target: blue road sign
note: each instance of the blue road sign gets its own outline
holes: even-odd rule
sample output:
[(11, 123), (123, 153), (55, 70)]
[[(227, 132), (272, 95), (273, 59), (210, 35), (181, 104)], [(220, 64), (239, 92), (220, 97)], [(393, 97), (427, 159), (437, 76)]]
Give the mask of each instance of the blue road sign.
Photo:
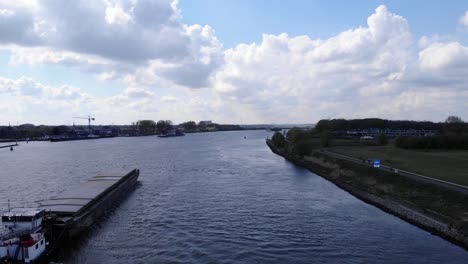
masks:
[(380, 167), (380, 160), (375, 159), (373, 163), (373, 167), (378, 168)]

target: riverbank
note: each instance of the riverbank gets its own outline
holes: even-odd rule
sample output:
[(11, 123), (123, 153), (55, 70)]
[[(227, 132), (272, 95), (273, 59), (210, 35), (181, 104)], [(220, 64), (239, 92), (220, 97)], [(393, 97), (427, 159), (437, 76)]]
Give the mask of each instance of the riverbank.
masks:
[(268, 139), (267, 144), (272, 151), (297, 165), (308, 169), (328, 180), (358, 198), (368, 203), (376, 206), (392, 214), (463, 247), (468, 250), (468, 214), (467, 195), (462, 194), (427, 183), (418, 182), (401, 176), (397, 174), (378, 170), (368, 166), (358, 164), (342, 159), (330, 156), (316, 149), (309, 155), (304, 156), (292, 155), (287, 148), (278, 148)]

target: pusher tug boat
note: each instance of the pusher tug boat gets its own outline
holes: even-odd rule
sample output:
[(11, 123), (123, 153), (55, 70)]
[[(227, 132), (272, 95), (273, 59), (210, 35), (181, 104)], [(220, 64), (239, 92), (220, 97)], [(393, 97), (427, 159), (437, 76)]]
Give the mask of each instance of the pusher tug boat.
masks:
[(61, 241), (65, 241), (84, 233), (104, 215), (106, 211), (133, 189), (139, 176), (139, 169), (134, 169), (127, 173), (107, 174), (94, 176), (87, 181), (74, 188), (47, 200), (40, 201), (40, 208), (21, 208), (11, 209), (8, 204), (8, 211), (1, 216), (2, 223), (0, 229), (0, 263), (36, 263), (48, 260)]
[(42, 228), (42, 221), (44, 213), (44, 209), (34, 208), (14, 208), (3, 214), (1, 219), (2, 225), (0, 233), (0, 263), (36, 263), (45, 255), (47, 242), (46, 242), (44, 230)]

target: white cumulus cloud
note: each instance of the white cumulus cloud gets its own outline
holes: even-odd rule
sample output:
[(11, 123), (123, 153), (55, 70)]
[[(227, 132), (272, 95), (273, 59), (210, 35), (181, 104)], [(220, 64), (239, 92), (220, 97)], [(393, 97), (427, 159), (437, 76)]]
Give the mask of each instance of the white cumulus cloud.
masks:
[(290, 37), (286, 34), (274, 35), (264, 35), (261, 44), (241, 44), (225, 52), (225, 65), (217, 72), (214, 87), (224, 100), (248, 104), (262, 118), (273, 122), (279, 113), (289, 113), (284, 118), (299, 120), (315, 120), (324, 116), (344, 115), (365, 116), (367, 111), (363, 107), (351, 112), (344, 105), (358, 104), (362, 101), (370, 106), (373, 98), (396, 93), (399, 87), (392, 84), (400, 80), (411, 58), (409, 51), (412, 40), (407, 21), (402, 17), (389, 12), (384, 6), (380, 6), (368, 19), (368, 26), (348, 30), (328, 39), (312, 39), (307, 36)]
[(44, 0), (35, 2), (34, 8), (5, 1), (0, 2), (0, 45), (5, 49), (11, 50), (13, 54), (13, 62), (20, 62), (47, 64), (57, 64), (76, 67), (81, 70), (92, 71), (98, 76), (102, 77), (104, 73), (114, 72), (114, 78), (121, 78), (151, 64), (162, 65), (158, 72), (159, 76), (171, 82), (195, 88), (207, 86), (210, 75), (220, 64), (222, 57), (221, 45), (210, 26), (186, 25), (181, 22), (181, 17), (175, 0), (136, 0), (122, 1), (118, 0), (90, 1), (80, 0), (76, 1)]
[(459, 19), (459, 23), (465, 27), (467, 30), (468, 28), (468, 11), (466, 11), (463, 16)]
[[(10, 65), (60, 65), (95, 75), (100, 82), (118, 81), (125, 86), (117, 95), (94, 96), (70, 85), (50, 86), (25, 77), (17, 79), (0, 78), (0, 103), (8, 103), (13, 98), (42, 109), (58, 107), (65, 113), (80, 111), (106, 117), (106, 122), (127, 123), (141, 119), (171, 119), (176, 122), (209, 119), (219, 122), (250, 123), (289, 122), (297, 123), (314, 122), (323, 118), (343, 117), (348, 118), (379, 117), (395, 119), (443, 120), (447, 115), (456, 114), (468, 120), (468, 110), (465, 106), (468, 96), (466, 85), (468, 81), (468, 47), (450, 36), (434, 35), (413, 39), (408, 22), (405, 18), (391, 12), (384, 6), (380, 6), (368, 17), (366, 26), (351, 28), (325, 39), (316, 39), (306, 35), (294, 36), (284, 33), (276, 35), (264, 34), (260, 43), (239, 44), (225, 51), (214, 30), (210, 25), (183, 25), (177, 1), (117, 0), (89, 1), (72, 1), (45, 0), (37, 2), (35, 7), (25, 9), (24, 5), (10, 6), (0, 2), (0, 18), (10, 27), (0, 24), (0, 48), (10, 51)], [(31, 111), (28, 106), (20, 108), (23, 113)], [(18, 32), (11, 31), (11, 25), (18, 25)]]

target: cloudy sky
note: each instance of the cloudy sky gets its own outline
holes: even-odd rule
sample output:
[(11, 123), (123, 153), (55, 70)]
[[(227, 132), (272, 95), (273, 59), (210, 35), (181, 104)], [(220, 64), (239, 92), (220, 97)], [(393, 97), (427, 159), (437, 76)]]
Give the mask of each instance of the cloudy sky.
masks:
[(440, 121), (453, 113), (468, 121), (468, 1), (356, 1), (202, 0), (100, 0), (78, 1), (50, 0), (0, 0), (0, 125), (12, 123), (72, 124), (74, 116), (94, 115), (99, 124), (127, 124), (140, 119), (172, 119), (175, 123), (191, 120), (211, 120), (222, 123), (313, 123), (323, 118), (351, 118), (374, 117)]

